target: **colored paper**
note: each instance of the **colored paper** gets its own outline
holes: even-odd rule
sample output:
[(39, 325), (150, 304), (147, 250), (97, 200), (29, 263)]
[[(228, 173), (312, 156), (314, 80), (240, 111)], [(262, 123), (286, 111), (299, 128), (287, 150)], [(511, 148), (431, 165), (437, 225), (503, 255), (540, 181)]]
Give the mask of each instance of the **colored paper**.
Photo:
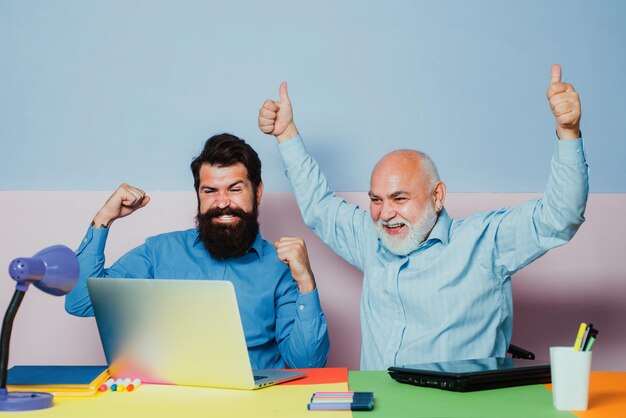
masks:
[(303, 378), (291, 381), (281, 384), (281, 386), (290, 385), (311, 385), (318, 384), (339, 383), (348, 382), (348, 372), (347, 368), (310, 368), (306, 369), (289, 369), (286, 371), (306, 372), (307, 376)]
[(434, 388), (419, 387), (396, 382), (384, 371), (372, 371), (370, 372), (349, 372), (350, 390), (357, 391), (373, 391), (375, 395), (375, 406), (373, 410), (364, 412), (353, 411), (353, 417), (361, 416), (371, 418), (378, 417), (448, 417), (517, 418), (540, 417), (544, 418), (557, 417), (576, 417), (568, 412), (558, 411), (553, 408), (551, 392), (543, 385), (533, 385), (498, 389), (464, 393), (447, 391)]
[[(591, 418), (626, 417), (626, 373), (622, 372), (592, 372), (590, 378), (588, 409), (585, 411), (572, 411), (575, 415), (581, 418)], [(546, 385), (550, 390), (552, 385)]]

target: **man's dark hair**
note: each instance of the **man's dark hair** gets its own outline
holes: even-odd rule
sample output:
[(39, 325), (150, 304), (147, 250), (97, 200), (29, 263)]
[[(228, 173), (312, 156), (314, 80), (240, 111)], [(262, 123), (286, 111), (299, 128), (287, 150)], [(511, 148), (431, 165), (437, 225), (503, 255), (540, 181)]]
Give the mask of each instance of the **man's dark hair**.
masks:
[(257, 154), (252, 147), (243, 140), (231, 134), (223, 133), (211, 137), (207, 140), (201, 153), (193, 161), (190, 166), (194, 177), (194, 185), (196, 192), (199, 190), (199, 175), (200, 169), (203, 164), (208, 164), (220, 167), (228, 167), (240, 162), (247, 170), (248, 178), (252, 184), (255, 193), (261, 181), (261, 162)]

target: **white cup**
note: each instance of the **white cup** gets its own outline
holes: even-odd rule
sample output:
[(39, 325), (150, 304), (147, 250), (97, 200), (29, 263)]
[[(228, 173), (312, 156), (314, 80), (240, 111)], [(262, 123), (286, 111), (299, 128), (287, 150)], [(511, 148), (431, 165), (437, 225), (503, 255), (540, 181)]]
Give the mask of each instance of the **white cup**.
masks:
[(554, 407), (559, 410), (586, 410), (588, 405), (589, 379), (591, 369), (592, 351), (574, 351), (573, 347), (550, 347), (550, 356), (553, 402)]

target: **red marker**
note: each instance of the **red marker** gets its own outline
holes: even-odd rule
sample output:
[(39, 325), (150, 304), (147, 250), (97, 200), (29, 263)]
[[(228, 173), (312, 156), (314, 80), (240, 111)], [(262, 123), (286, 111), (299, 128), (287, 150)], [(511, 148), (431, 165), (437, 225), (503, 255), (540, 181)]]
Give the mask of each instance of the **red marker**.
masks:
[(108, 390), (115, 381), (115, 380), (111, 378), (106, 381), (106, 382), (102, 384), (98, 390), (101, 392), (104, 392)]

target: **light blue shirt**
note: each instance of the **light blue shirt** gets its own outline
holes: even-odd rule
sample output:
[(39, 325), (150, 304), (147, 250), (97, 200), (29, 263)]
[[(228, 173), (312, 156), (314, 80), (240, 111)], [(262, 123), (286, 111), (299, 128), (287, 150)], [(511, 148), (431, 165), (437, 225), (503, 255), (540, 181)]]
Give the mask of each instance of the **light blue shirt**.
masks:
[(233, 283), (235, 290), (252, 367), (258, 369), (291, 367), (295, 368), (324, 367), (329, 349), (329, 343), (326, 320), (321, 308), (317, 290), (304, 294), (300, 294), (287, 266), (279, 260), (275, 248), (258, 234), (251, 248), (243, 256), (223, 261), (213, 258), (204, 247), (196, 229), (168, 233), (148, 238), (144, 244), (128, 252), (109, 268), (105, 269), (104, 249), (109, 230), (90, 227), (77, 252), (80, 268), (80, 277), (75, 289), (66, 296), (65, 306), (68, 313), (79, 316), (93, 316), (93, 310), (86, 283), (87, 277), (179, 279), (184, 280), (227, 280)]
[(315, 160), (308, 154), (299, 136), (279, 145), (279, 149), (305, 223), (339, 255), (364, 272), (360, 312), (362, 333), (361, 368), (365, 370), (379, 370), (398, 365), (497, 356), (503, 357), (509, 345), (512, 331), (512, 300), (511, 275), (552, 248), (565, 244), (575, 233), (582, 222), (588, 191), (587, 167), (581, 139), (557, 141), (546, 191), (541, 199), (529, 201), (518, 207), (477, 214), (453, 221), (443, 209), (427, 240), (407, 256), (397, 256), (385, 249), (378, 238), (375, 226), (369, 213), (337, 197), (329, 187)]

